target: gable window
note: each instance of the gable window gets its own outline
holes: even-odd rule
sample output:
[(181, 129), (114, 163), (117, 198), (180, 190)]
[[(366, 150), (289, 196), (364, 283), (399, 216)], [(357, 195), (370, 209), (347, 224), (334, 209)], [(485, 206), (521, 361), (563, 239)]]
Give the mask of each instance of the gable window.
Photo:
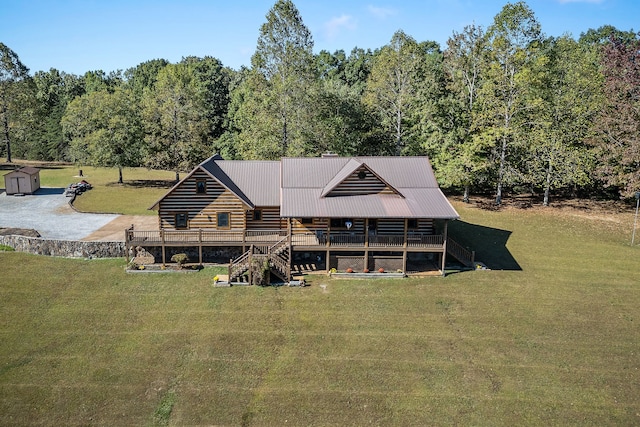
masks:
[(229, 229), (230, 227), (230, 216), (229, 212), (218, 212), (217, 215), (217, 228), (220, 229)]
[(262, 211), (258, 209), (254, 210), (253, 211), (252, 219), (255, 221), (261, 221), (262, 219)]
[(186, 213), (179, 213), (175, 214), (175, 227), (178, 228), (187, 228), (187, 218), (188, 218)]
[(196, 182), (196, 193), (199, 194), (206, 194), (206, 180), (202, 179), (198, 179)]

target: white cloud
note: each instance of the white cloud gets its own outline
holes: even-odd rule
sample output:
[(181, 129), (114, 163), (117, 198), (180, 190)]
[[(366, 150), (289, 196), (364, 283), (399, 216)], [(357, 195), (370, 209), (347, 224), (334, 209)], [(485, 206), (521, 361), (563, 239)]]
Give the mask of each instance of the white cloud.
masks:
[(368, 8), (369, 13), (380, 19), (384, 19), (390, 16), (394, 16), (397, 12), (395, 9), (380, 7), (369, 5)]
[(348, 30), (352, 31), (356, 29), (357, 25), (356, 21), (349, 15), (343, 15), (333, 18), (324, 24), (325, 35), (329, 39), (333, 39), (343, 30)]

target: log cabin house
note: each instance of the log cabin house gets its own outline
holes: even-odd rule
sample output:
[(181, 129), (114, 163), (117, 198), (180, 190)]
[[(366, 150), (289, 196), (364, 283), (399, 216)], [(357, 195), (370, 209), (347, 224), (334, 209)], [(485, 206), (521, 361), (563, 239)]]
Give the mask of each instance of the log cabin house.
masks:
[(150, 208), (158, 211), (159, 231), (126, 230), (127, 247), (158, 247), (162, 263), (166, 263), (168, 249), (196, 247), (200, 264), (207, 251), (223, 248), (237, 248), (237, 255), (230, 263), (230, 282), (248, 274), (252, 258), (267, 260), (273, 274), (288, 282), (294, 271), (319, 270), (388, 271), (407, 273), (434, 269), (444, 274), (446, 254), (452, 255), (464, 264), (473, 265), (473, 255), (447, 237), (447, 222), (459, 217), (438, 186), (427, 157), (342, 157), (327, 155), (317, 158), (284, 158), (279, 161), (230, 161), (215, 155), (200, 164), (172, 188)]

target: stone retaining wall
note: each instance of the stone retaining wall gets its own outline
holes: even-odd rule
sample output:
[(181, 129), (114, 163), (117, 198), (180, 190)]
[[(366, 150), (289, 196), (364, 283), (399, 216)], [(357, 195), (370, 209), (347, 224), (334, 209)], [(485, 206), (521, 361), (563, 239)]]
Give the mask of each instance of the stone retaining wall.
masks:
[(9, 246), (20, 252), (42, 255), (78, 258), (116, 258), (125, 256), (125, 242), (91, 242), (79, 241), (53, 240), (16, 235), (9, 236), (0, 236), (0, 244)]

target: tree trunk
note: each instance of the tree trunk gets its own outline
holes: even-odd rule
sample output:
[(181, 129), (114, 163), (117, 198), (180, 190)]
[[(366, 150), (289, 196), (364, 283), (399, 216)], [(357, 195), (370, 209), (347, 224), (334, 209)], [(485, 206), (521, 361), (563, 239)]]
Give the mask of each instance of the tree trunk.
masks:
[(4, 133), (6, 145), (7, 157), (7, 163), (12, 163), (11, 152), (10, 138), (9, 131), (9, 127), (7, 113), (7, 108), (5, 103), (4, 102), (2, 103), (3, 121)]
[(118, 166), (119, 177), (118, 182), (119, 184), (123, 184), (122, 167), (120, 166)]
[(465, 184), (464, 189), (463, 202), (468, 203), (469, 203), (469, 184)]
[(552, 166), (550, 160), (548, 164), (547, 170), (544, 193), (543, 206), (548, 206), (549, 204), (549, 199), (551, 182), (552, 170)]
[(180, 178), (179, 176), (179, 172), (177, 169), (175, 172), (175, 178), (176, 182), (179, 182)]
[(507, 141), (506, 136), (503, 136), (501, 153), (500, 158), (498, 181), (496, 196), (496, 205), (501, 205), (502, 201), (502, 192), (504, 172), (506, 159)]

